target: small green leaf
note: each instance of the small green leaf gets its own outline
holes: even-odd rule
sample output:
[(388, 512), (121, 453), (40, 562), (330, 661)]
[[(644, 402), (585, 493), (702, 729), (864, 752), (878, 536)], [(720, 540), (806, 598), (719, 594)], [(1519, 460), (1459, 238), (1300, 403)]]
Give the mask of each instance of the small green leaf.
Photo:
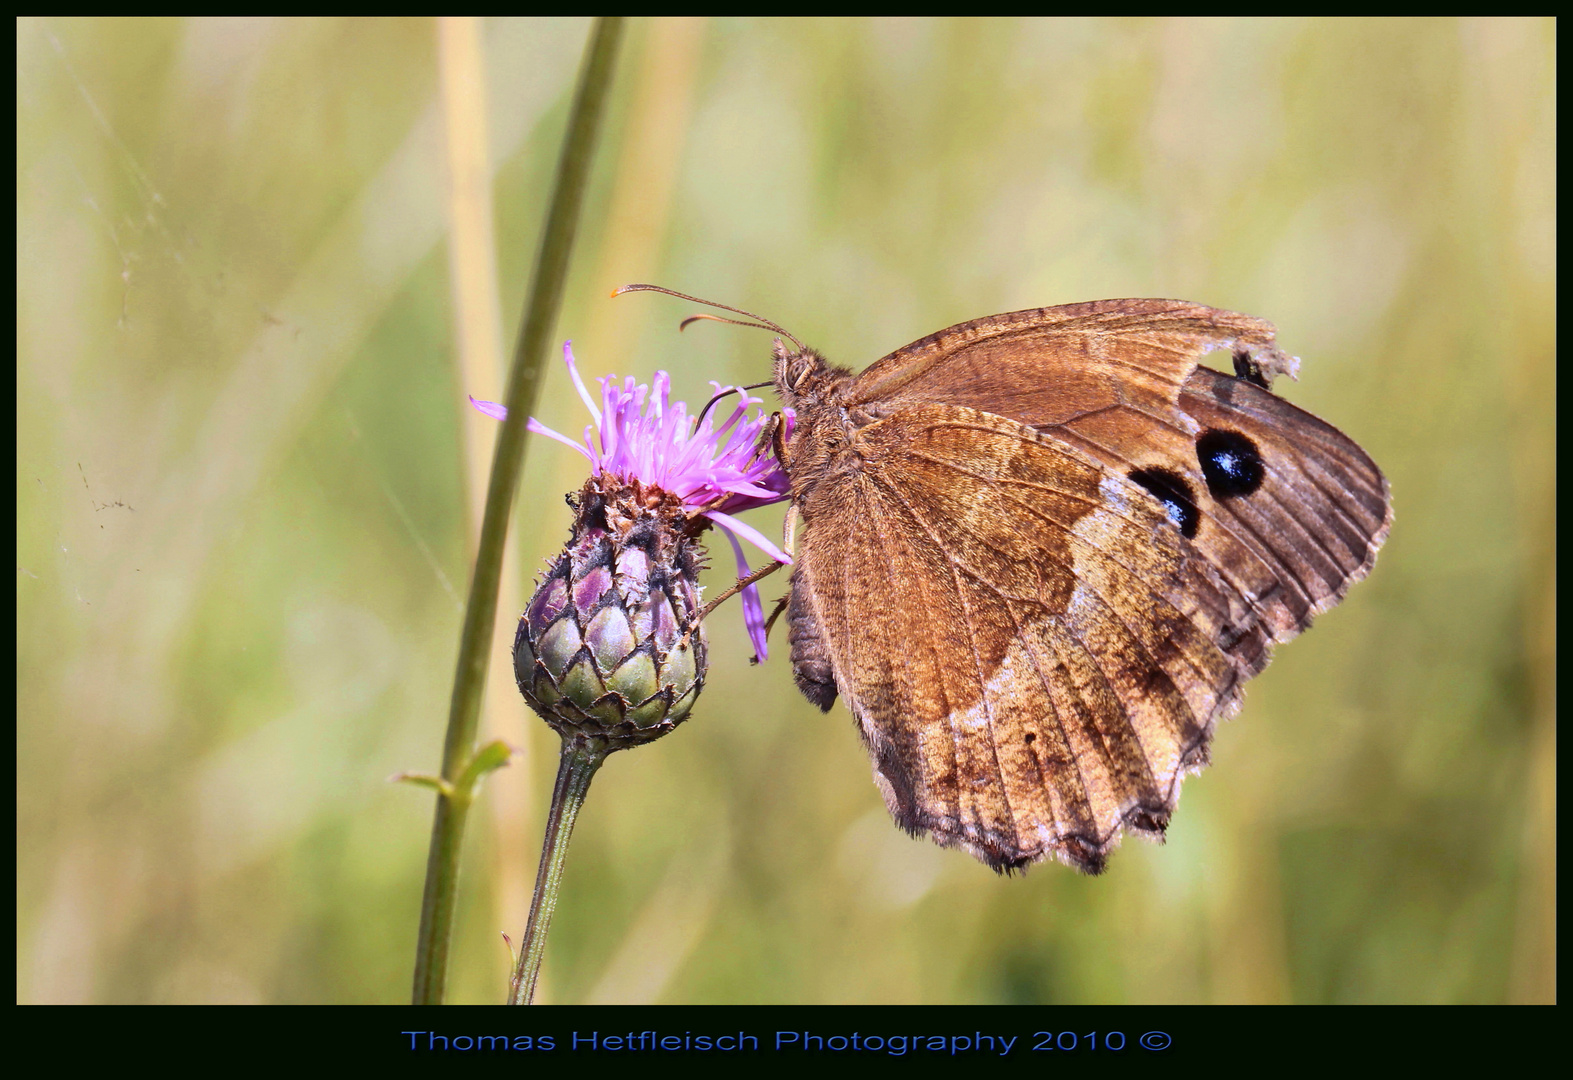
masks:
[(455, 793), (454, 787), (441, 777), (427, 774), (409, 773), (396, 773), (389, 777), (389, 782), (404, 782), (432, 788), (449, 798), (453, 797)]
[(514, 749), (501, 740), (496, 740), (479, 749), (471, 759), (459, 779), (458, 788), (468, 794), (473, 792), (474, 787), (484, 775), (509, 763)]

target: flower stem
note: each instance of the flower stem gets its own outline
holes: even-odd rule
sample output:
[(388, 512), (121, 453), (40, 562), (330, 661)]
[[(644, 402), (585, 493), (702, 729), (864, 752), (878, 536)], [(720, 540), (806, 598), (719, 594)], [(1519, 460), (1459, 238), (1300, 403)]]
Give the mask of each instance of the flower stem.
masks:
[(528, 923), (521, 943), (516, 970), (510, 986), (510, 1004), (529, 1005), (532, 1001), (544, 952), (547, 933), (556, 904), (572, 829), (593, 777), (607, 756), (608, 748), (604, 742), (577, 737), (563, 739), (561, 758), (544, 835), (541, 860), (536, 881)]
[(506, 399), (509, 415), (496, 442), (475, 566), (463, 624), (441, 774), (455, 788), (451, 794), (439, 791), (429, 854), (416, 959), (412, 1000), (416, 1004), (440, 1004), (443, 998), (464, 826), (472, 792), (457, 785), (470, 766), (491, 649), (503, 550), (515, 491), (523, 463), (527, 419), (533, 410), (549, 340), (561, 305), (569, 259), (622, 30), (621, 18), (602, 17), (594, 23), (585, 52), (507, 386)]

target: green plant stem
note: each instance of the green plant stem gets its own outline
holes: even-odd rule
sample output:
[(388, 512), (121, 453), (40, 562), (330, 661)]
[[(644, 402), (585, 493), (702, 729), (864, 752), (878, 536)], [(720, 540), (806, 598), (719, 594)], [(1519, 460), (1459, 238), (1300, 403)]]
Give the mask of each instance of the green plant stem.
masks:
[(472, 757), (491, 647), (503, 551), (513, 500), (523, 462), (528, 417), (533, 410), (546, 357), (546, 347), (561, 305), (568, 265), (622, 29), (621, 18), (597, 18), (587, 44), (504, 398), (509, 413), (496, 442), (475, 566), (463, 626), (440, 775), (455, 786), (454, 794), (438, 794), (429, 854), (414, 975), (413, 1003), (440, 1004), (443, 999), (463, 832), (471, 791), (457, 789)]
[(550, 922), (555, 909), (571, 833), (592, 779), (608, 754), (607, 746), (599, 741), (565, 738), (544, 835), (542, 853), (527, 927), (521, 943), (516, 970), (510, 986), (510, 1005), (532, 1004)]

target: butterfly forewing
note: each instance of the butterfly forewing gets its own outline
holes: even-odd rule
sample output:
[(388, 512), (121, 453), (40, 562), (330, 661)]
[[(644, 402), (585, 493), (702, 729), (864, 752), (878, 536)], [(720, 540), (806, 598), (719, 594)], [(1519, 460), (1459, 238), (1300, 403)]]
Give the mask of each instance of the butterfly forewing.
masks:
[[(1203, 433), (1192, 446), (1205, 457), (1212, 433), (1237, 434), (1247, 439), (1263, 460), (1262, 484), (1249, 493), (1231, 493), (1233, 485), (1210, 483), (1204, 470), (1201, 486), (1208, 498), (1208, 518), (1260, 562), (1258, 572), (1283, 587), (1285, 612), (1298, 615), (1291, 629), (1274, 621), (1275, 639), (1281, 641), (1306, 627), (1310, 616), (1332, 607), (1370, 570), (1391, 523), (1390, 492), (1383, 474), (1359, 446), (1340, 431), (1273, 394), (1246, 381), (1200, 367), (1187, 381), (1178, 404), (1182, 412), (1196, 421)], [(1219, 551), (1213, 561), (1226, 569), (1244, 558)]]
[[(1269, 645), (1296, 635), (1367, 573), (1387, 532), (1390, 514), (1386, 480), (1360, 447), (1341, 432), (1257, 385), (1197, 365), (1209, 351), (1244, 362), (1266, 382), (1276, 373), (1293, 373), (1298, 362), (1276, 349), (1272, 324), (1245, 315), (1174, 300), (1114, 300), (1012, 313), (962, 323), (898, 350), (859, 375), (848, 391), (855, 399), (873, 398), (881, 410), (939, 401), (977, 408), (1029, 424), (1089, 453), (1107, 467), (1194, 509), (1191, 538), (1230, 583), (1239, 607), (1220, 633), (1253, 674), (1267, 663)], [(1262, 465), (1260, 481), (1248, 487), (1211, 482), (1201, 458), (1228, 450), (1231, 436)]]
[(1077, 417), (1115, 408), (1150, 409), (1160, 424), (1205, 349), (1229, 346), (1273, 353), (1270, 363), (1279, 371), (1293, 362), (1272, 350), (1273, 327), (1262, 320), (1180, 301), (1164, 300), (1101, 301), (997, 315), (948, 328), (890, 354), (859, 374), (847, 392), (848, 400), (890, 409), (904, 404), (947, 403), (980, 409), (1036, 426), (1061, 425)]

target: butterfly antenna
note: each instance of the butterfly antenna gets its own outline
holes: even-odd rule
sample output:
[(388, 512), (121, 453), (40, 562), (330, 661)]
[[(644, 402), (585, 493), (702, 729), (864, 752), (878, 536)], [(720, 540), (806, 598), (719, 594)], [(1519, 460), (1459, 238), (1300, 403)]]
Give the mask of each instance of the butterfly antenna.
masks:
[(686, 318), (681, 322), (679, 328), (681, 332), (690, 324), (697, 321), (704, 320), (748, 327), (775, 330), (784, 333), (780, 328), (760, 322), (753, 322), (734, 319), (706, 313), (697, 313)]
[(697, 315), (683, 321), (680, 328), (697, 319), (704, 319), (769, 330), (779, 334), (793, 342), (799, 352), (804, 351), (804, 346), (794, 335), (772, 321), (738, 308), (689, 295), (659, 286), (647, 284), (630, 284), (618, 288), (610, 295), (614, 297), (628, 292), (647, 291), (660, 293), (742, 315), (755, 322), (746, 323), (710, 315)]

